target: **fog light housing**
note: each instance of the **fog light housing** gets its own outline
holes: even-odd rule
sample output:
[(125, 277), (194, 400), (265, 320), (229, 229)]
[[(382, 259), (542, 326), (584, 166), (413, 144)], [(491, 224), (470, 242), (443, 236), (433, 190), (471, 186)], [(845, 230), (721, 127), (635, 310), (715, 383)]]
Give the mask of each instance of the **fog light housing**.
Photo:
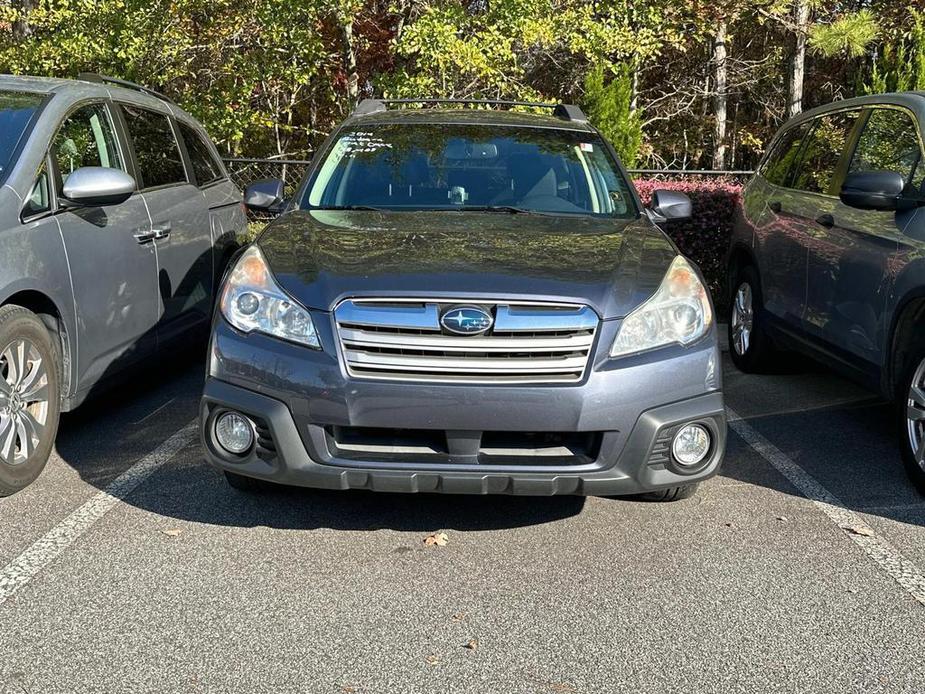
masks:
[(242, 414), (235, 412), (225, 412), (217, 417), (214, 426), (215, 438), (219, 445), (229, 453), (239, 456), (249, 451), (253, 445), (255, 440), (254, 427), (250, 420)]
[(692, 467), (701, 463), (708, 455), (712, 446), (712, 436), (707, 428), (699, 424), (690, 424), (681, 427), (675, 435), (672, 444), (672, 455), (675, 461), (682, 467)]

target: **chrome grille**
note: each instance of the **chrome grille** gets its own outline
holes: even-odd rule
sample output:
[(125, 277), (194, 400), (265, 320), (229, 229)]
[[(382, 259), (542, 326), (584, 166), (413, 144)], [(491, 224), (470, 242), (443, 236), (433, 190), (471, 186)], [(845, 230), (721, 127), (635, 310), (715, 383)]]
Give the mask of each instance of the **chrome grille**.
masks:
[[(334, 313), (347, 371), (351, 376), (391, 380), (505, 383), (565, 383), (581, 381), (587, 366), (599, 319), (589, 306), (508, 302), (354, 299), (340, 303)], [(477, 306), (491, 313), (495, 324), (488, 334), (465, 336), (448, 334), (441, 330), (440, 317), (444, 312), (460, 305)]]

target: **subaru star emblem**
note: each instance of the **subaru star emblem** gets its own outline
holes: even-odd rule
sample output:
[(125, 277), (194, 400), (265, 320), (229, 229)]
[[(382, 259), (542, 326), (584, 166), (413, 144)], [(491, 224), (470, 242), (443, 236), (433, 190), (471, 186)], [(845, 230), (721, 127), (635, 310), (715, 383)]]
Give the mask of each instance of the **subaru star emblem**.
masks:
[(491, 314), (481, 308), (470, 306), (452, 307), (443, 314), (440, 319), (441, 326), (450, 332), (462, 335), (476, 335), (485, 333), (493, 326), (493, 319)]

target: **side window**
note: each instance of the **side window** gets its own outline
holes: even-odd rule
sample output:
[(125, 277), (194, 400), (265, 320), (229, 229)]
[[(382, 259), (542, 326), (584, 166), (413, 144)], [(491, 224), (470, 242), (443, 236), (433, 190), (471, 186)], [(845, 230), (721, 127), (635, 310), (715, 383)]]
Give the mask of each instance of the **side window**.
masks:
[(762, 173), (767, 181), (775, 185), (782, 186), (788, 185), (792, 170), (800, 151), (804, 137), (808, 129), (808, 125), (804, 124), (787, 130), (778, 140), (762, 169)]
[(187, 179), (180, 151), (168, 117), (162, 114), (137, 107), (122, 105), (130, 135), (133, 141), (138, 168), (143, 187), (147, 188), (180, 183), (185, 183)]
[(814, 119), (812, 131), (807, 140), (801, 162), (792, 187), (804, 191), (816, 193), (829, 193), (839, 163), (845, 150), (849, 136), (859, 115), (858, 110), (825, 115)]
[(197, 183), (201, 186), (223, 178), (224, 174), (220, 165), (216, 160), (210, 148), (199, 133), (187, 125), (181, 123), (179, 126), (181, 134), (185, 142)]
[(45, 212), (51, 211), (51, 200), (48, 171), (46, 165), (43, 163), (38, 172), (33, 186), (23, 208), (22, 215), (23, 219)]
[(922, 160), (922, 152), (915, 123), (908, 113), (895, 109), (875, 109), (871, 113), (860, 139), (849, 168), (849, 172), (870, 171), (893, 171), (901, 174), (906, 178), (907, 184), (917, 191), (922, 191), (922, 185), (925, 180), (925, 164)]
[(63, 183), (72, 172), (81, 167), (90, 166), (124, 169), (113, 127), (106, 107), (102, 104), (92, 104), (80, 108), (69, 115), (63, 123), (52, 141), (51, 150)]

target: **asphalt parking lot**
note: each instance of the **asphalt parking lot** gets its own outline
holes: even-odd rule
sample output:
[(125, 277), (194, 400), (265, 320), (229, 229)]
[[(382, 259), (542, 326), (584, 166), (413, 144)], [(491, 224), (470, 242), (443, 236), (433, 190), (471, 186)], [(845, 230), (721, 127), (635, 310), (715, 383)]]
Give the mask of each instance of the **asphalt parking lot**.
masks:
[[(725, 469), (691, 500), (664, 505), (612, 499), (404, 496), (280, 489), (249, 497), (233, 490), (200, 459), (194, 424), (203, 367), (195, 358), (63, 418), (56, 455), (37, 484), (0, 503), (0, 692), (442, 692), (922, 692), (925, 688), (925, 504), (908, 483), (900, 465), (890, 407), (819, 367), (804, 363), (783, 375), (752, 377), (725, 367), (727, 402), (733, 418)], [(445, 531), (446, 546), (424, 546), (425, 536)]]

